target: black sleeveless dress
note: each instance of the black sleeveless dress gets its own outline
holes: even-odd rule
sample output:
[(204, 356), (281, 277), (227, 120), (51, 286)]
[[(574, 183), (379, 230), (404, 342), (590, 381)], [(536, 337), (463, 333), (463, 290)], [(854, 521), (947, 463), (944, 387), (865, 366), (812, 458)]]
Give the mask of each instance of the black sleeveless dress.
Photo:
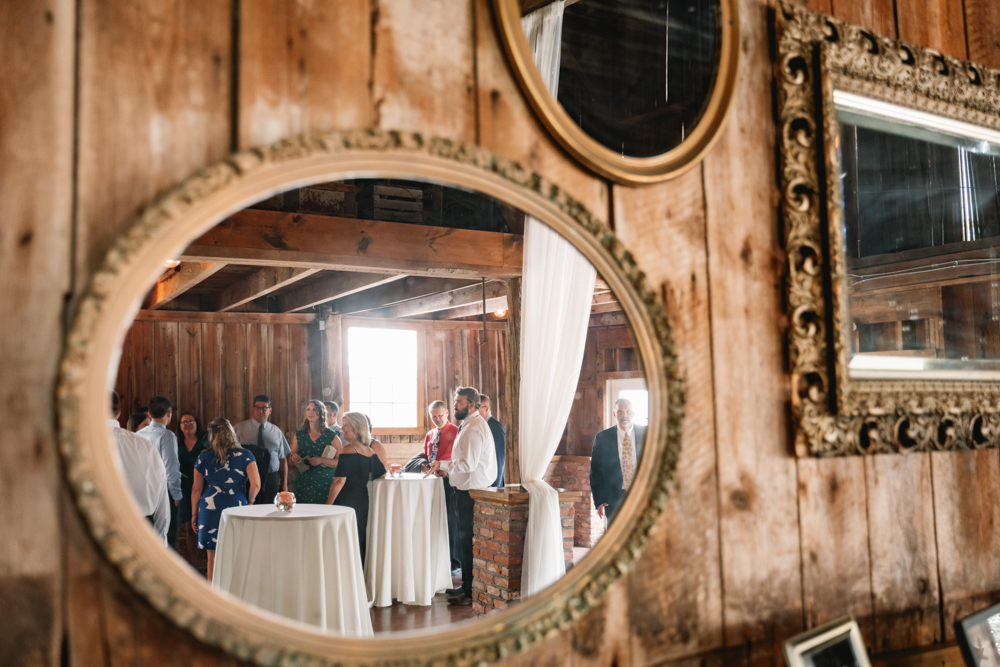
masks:
[(333, 505), (350, 507), (355, 510), (356, 515), (362, 564), (365, 563), (367, 530), (369, 508), (368, 479), (377, 479), (385, 475), (387, 471), (378, 456), (373, 453), (369, 458), (359, 453), (347, 453), (342, 451), (339, 456), (339, 460), (336, 470), (335, 477), (342, 477), (346, 480)]

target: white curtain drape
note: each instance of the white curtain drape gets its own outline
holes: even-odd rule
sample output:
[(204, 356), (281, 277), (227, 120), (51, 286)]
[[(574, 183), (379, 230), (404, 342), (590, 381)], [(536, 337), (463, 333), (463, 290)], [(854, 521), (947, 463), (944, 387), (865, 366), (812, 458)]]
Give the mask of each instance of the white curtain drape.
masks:
[(522, 568), (522, 597), (530, 596), (549, 586), (565, 574), (562, 528), (557, 491), (541, 479), (560, 441), (573, 403), (583, 358), (596, 274), (595, 268), (576, 248), (556, 232), (536, 219), (528, 218), (525, 229), (522, 289), (520, 416), (520, 471), (522, 483), (529, 493), (529, 509)]
[[(520, 421), (520, 471), (522, 483), (529, 493), (528, 521), (522, 567), (522, 597), (534, 595), (553, 583), (565, 574), (561, 520), (557, 492), (542, 479), (560, 440), (572, 406), (583, 356), (596, 272), (593, 266), (565, 239), (535, 218), (526, 218), (522, 286)], [(558, 90), (564, 0), (558, 0), (522, 18), (522, 27), (543, 80), (554, 96)]]
[(557, 0), (542, 8), (524, 15), (521, 20), (523, 33), (532, 52), (534, 61), (544, 82), (554, 97), (557, 93), (558, 89), (561, 48), (561, 37), (565, 0)]

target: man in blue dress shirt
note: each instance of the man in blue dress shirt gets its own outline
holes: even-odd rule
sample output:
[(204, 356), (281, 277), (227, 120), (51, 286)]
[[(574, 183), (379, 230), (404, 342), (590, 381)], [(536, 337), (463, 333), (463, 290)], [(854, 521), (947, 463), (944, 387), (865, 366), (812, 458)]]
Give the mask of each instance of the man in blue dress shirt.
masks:
[(172, 501), (170, 505), (171, 516), (167, 536), (170, 547), (177, 549), (177, 521), (178, 505), (182, 498), (181, 485), (181, 477), (178, 454), (178, 445), (176, 435), (166, 427), (172, 419), (172, 404), (166, 397), (156, 396), (149, 403), (150, 424), (139, 431), (138, 435), (143, 436), (153, 444), (165, 466), (168, 493)]
[(272, 409), (269, 395), (256, 395), (253, 402), (253, 417), (234, 426), (238, 442), (242, 445), (256, 446), (269, 453), (269, 460), (265, 462), (258, 462), (258, 469), (261, 479), (261, 492), (257, 495), (254, 504), (267, 504), (272, 502), (279, 491), (287, 491), (287, 458), (291, 452), (286, 437), (278, 426), (269, 422)]

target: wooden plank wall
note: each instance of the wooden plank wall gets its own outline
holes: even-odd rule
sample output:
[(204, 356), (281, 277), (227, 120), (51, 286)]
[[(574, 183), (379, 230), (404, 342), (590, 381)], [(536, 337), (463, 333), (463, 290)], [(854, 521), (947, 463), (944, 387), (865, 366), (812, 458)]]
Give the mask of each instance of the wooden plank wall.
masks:
[(120, 421), (124, 425), (131, 411), (146, 405), (154, 395), (163, 395), (174, 404), (174, 420), (168, 427), (175, 430), (181, 414), (192, 411), (204, 427), (215, 417), (227, 417), (233, 424), (251, 417), (252, 397), (261, 394), (269, 395), (272, 401), (271, 421), (289, 435), (302, 423), (305, 403), (315, 396), (313, 377), (309, 367), (310, 351), (307, 323), (263, 323), (167, 321), (161, 317), (158, 321), (136, 321), (126, 334), (115, 389), (122, 397), (123, 410)]
[[(344, 126), (394, 128), (476, 143), (545, 173), (614, 226), (670, 307), (688, 394), (683, 448), (674, 490), (641, 558), (578, 625), (506, 664), (642, 665), (686, 662), (778, 664), (780, 642), (802, 628), (849, 611), (858, 615), (875, 652), (925, 645), (951, 637), (951, 620), (1000, 595), (999, 452), (986, 451), (797, 462), (790, 454), (782, 301), (784, 259), (778, 217), (768, 13), (775, 0), (740, 0), (742, 66), (732, 111), (719, 141), (700, 165), (673, 181), (645, 188), (613, 186), (578, 167), (548, 138), (520, 94), (497, 38), (489, 0), (195, 1), (25, 0), (0, 7), (0, 86), (0, 220), (0, 307), (6, 318), (0, 333), (0, 395), (12, 416), (0, 447), (0, 513), (6, 533), (0, 547), (0, 598), (20, 611), (0, 642), (0, 663), (30, 665), (231, 665), (236, 661), (191, 639), (150, 609), (99, 556), (67, 496), (55, 455), (54, 385), (66, 303), (69, 313), (114, 239), (153, 196), (230, 151), (310, 130)], [(1000, 68), (1000, 6), (993, 0), (807, 0), (815, 9), (955, 55)], [(248, 397), (220, 371), (248, 352), (230, 344), (224, 327), (200, 338), (203, 373), (222, 387), (200, 388), (205, 412), (237, 411)], [(138, 368), (142, 382), (191, 395), (193, 386), (154, 361)], [(176, 357), (190, 360), (199, 351), (167, 329), (151, 331), (140, 345), (175, 344)], [(285, 361), (276, 353), (267, 360), (268, 372)], [(262, 331), (234, 337), (248, 344)]]

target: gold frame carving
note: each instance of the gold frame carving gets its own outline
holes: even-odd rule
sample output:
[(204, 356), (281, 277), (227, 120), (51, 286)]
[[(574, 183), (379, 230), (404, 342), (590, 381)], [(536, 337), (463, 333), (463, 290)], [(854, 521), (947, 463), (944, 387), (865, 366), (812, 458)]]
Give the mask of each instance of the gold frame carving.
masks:
[[(392, 131), (346, 131), (314, 134), (239, 153), (197, 173), (147, 208), (117, 241), (81, 299), (63, 351), (58, 391), (59, 443), (68, 482), (93, 537), (132, 587), (170, 620), (203, 641), (261, 665), (479, 665), (502, 659), (566, 628), (583, 615), (628, 568), (642, 548), (668, 494), (680, 449), (684, 398), (671, 333), (664, 311), (630, 254), (604, 224), (558, 186), (510, 161), (475, 146)], [(331, 635), (242, 604), (224, 593), (212, 594), (209, 585), (160, 542), (136, 510), (113, 465), (106, 423), (107, 399), (122, 341), (143, 295), (162, 262), (226, 216), (281, 190), (342, 178), (367, 176), (423, 178), (483, 192), (541, 219), (568, 238), (594, 264), (619, 298), (631, 323), (647, 374), (652, 416), (647, 448), (633, 486), (614, 524), (584, 562), (543, 593), (479, 622), (470, 622), (427, 633), (393, 633), (366, 640)]]
[(1000, 72), (901, 41), (890, 39), (782, 0), (776, 12), (777, 56), (775, 66), (780, 155), (781, 206), (788, 260), (787, 299), (790, 316), (788, 339), (797, 456), (828, 456), (916, 451), (940, 451), (1000, 446), (1000, 382), (949, 380), (872, 380), (847, 377), (847, 307), (845, 290), (846, 258), (837, 238), (842, 227), (840, 180), (826, 175), (839, 173), (838, 132), (832, 92), (837, 89), (994, 129), (1000, 129)]
[(585, 167), (616, 182), (629, 185), (645, 185), (677, 177), (696, 164), (713, 145), (726, 118), (735, 90), (740, 50), (738, 0), (719, 0), (720, 48), (715, 83), (704, 114), (694, 129), (679, 146), (663, 154), (646, 158), (623, 156), (594, 140), (573, 121), (547, 88), (536, 66), (520, 24), (521, 14), (518, 0), (493, 0), (493, 7), (500, 36), (510, 64), (524, 94), (541, 122), (558, 143)]

